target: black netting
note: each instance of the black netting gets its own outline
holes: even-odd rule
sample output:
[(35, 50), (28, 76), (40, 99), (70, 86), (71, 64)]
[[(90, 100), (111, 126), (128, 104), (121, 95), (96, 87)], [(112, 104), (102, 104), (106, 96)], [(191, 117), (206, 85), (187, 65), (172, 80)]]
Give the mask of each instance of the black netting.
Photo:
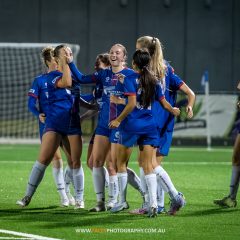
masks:
[[(28, 111), (27, 101), (28, 97), (27, 94), (34, 78), (43, 73), (44, 69), (45, 69), (40, 57), (41, 51), (43, 47), (48, 45), (38, 44), (17, 44), (16, 45), (10, 44), (3, 44), (2, 47), (0, 43), (0, 138), (38, 138), (38, 122), (31, 112)], [(76, 45), (70, 45), (73, 51), (74, 56), (78, 55), (79, 47)]]

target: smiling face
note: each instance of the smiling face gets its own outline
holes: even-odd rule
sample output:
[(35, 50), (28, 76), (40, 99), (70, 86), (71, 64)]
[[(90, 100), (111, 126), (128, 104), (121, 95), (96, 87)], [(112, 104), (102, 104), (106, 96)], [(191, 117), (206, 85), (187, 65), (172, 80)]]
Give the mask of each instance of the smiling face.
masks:
[(114, 44), (110, 50), (109, 55), (109, 59), (112, 67), (115, 68), (122, 68), (125, 63), (125, 53), (124, 48), (117, 44), (115, 46)]

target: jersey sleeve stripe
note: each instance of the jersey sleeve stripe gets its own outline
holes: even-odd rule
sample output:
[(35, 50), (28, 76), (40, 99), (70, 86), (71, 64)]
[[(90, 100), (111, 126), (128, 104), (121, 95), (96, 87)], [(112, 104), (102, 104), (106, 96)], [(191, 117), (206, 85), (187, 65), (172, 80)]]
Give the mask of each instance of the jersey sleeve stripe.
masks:
[(35, 97), (33, 98), (38, 98), (38, 96), (32, 93), (28, 93), (28, 96)]
[(54, 84), (55, 88), (59, 87), (57, 85), (58, 81), (62, 79), (62, 77), (60, 77), (57, 79), (56, 80)]
[(161, 96), (159, 99), (160, 102), (162, 100), (165, 99), (165, 96)]
[(184, 86), (184, 82), (181, 82), (178, 87), (179, 90), (183, 84)]
[(136, 93), (135, 93), (128, 92), (124, 93), (124, 95), (129, 96), (136, 96)]

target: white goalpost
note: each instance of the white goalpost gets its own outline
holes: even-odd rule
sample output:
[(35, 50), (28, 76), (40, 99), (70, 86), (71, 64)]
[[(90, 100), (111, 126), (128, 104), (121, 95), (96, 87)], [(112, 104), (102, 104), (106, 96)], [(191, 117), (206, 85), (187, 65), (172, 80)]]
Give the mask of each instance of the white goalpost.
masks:
[[(39, 143), (38, 121), (28, 109), (27, 103), (28, 97), (28, 91), (35, 77), (43, 73), (45, 69), (41, 59), (41, 50), (47, 46), (55, 46), (60, 45), (55, 43), (0, 43), (0, 143)], [(72, 49), (75, 61), (80, 50), (80, 46), (76, 44), (68, 44)]]

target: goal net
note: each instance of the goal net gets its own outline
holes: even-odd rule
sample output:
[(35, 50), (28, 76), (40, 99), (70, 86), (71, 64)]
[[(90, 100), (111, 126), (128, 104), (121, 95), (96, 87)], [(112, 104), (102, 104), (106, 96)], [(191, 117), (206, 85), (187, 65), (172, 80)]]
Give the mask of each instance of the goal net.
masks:
[[(47, 46), (56, 46), (59, 44), (43, 43), (0, 43), (0, 143), (30, 143), (39, 142), (38, 122), (31, 112), (29, 112), (27, 104), (28, 98), (28, 91), (35, 77), (43, 73), (46, 69), (41, 59), (41, 50)], [(75, 59), (79, 52), (81, 46), (74, 44), (68, 44), (72, 49)]]

